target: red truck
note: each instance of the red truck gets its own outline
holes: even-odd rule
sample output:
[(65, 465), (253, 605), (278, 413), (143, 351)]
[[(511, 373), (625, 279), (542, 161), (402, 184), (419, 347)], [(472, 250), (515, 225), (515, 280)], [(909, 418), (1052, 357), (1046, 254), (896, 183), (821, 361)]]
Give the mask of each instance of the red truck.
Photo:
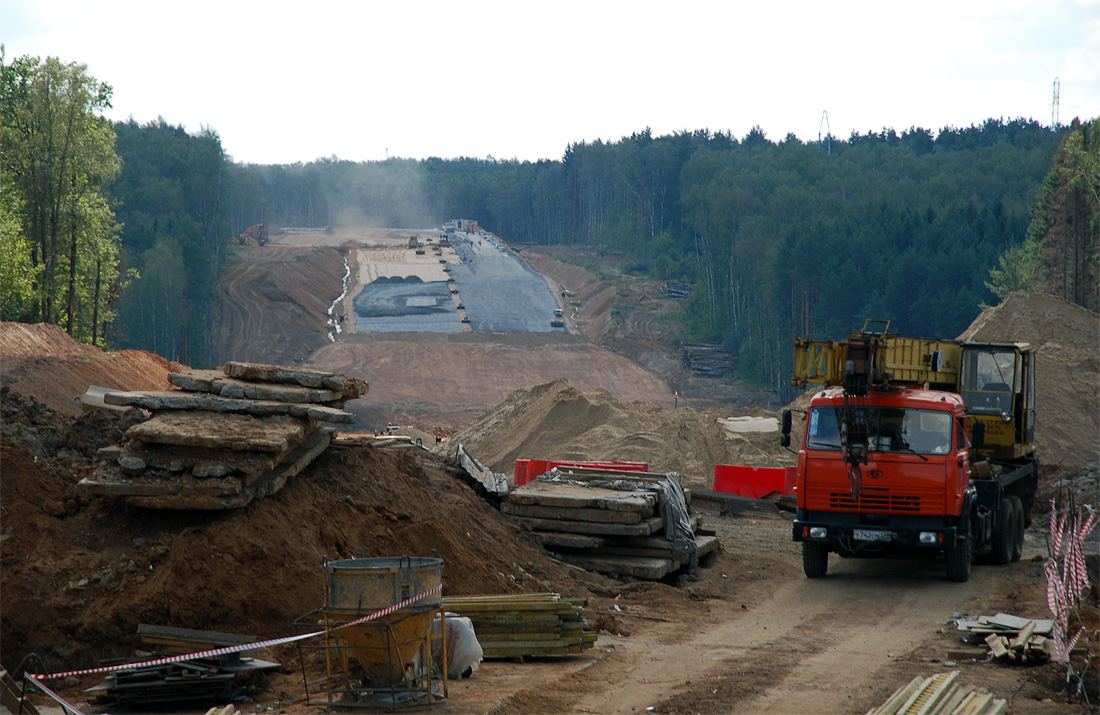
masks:
[[(803, 440), (798, 453), (793, 539), (802, 543), (804, 571), (809, 578), (826, 576), (830, 552), (846, 557), (927, 556), (944, 559), (949, 580), (967, 581), (975, 556), (1000, 564), (1020, 559), (1025, 525), (1030, 523), (1040, 465), (1034, 447), (1034, 351), (1025, 343), (989, 343), (902, 338), (888, 333), (889, 323), (870, 322), (843, 342), (796, 340), (794, 386), (820, 384), (825, 388), (813, 397), (806, 412)], [(792, 415), (784, 411), (781, 444), (790, 445)]]

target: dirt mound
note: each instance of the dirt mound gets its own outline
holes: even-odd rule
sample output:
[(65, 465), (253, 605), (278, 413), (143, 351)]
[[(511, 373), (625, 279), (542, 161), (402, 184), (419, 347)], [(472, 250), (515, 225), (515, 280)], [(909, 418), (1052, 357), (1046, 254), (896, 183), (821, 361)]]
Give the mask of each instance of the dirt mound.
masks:
[(170, 385), (167, 379), (168, 373), (181, 369), (183, 365), (143, 351), (129, 350), (107, 352), (93, 346), (78, 343), (57, 326), (42, 324), (33, 325), (5, 322), (0, 324), (0, 355), (3, 359), (3, 369), (0, 381), (14, 391), (31, 398), (62, 414), (73, 416), (81, 415), (82, 409), (75, 399), (93, 385), (122, 390), (167, 389)]
[(1037, 347), (1036, 410), (1036, 444), (1043, 463), (1070, 467), (1082, 467), (1100, 458), (1097, 437), (1100, 432), (1100, 315), (1056, 297), (1045, 295), (1014, 294), (1009, 295), (1004, 302), (983, 312), (959, 338), (966, 340), (1027, 342)]
[(2, 499), (8, 516), (2, 542), (3, 590), (0, 603), (4, 664), (11, 668), (26, 652), (35, 651), (53, 668), (88, 667), (106, 657), (126, 655), (135, 646), (137, 624), (150, 623), (272, 637), (293, 632), (292, 621), (323, 604), (322, 558), (350, 558), (360, 546), (371, 556), (429, 556), (435, 548), (444, 559), (443, 588), (449, 595), (542, 591), (588, 594), (575, 572), (543, 556), (521, 531), (440, 466), (416, 461), (411, 454), (360, 447), (328, 450), (311, 469), (298, 476), (278, 495), (233, 513), (157, 512), (126, 508), (118, 502), (79, 497), (74, 483), (90, 466), (63, 467), (57, 460), (36, 458), (22, 441), (4, 438), (2, 445), (3, 472)]
[(0, 356), (9, 357), (17, 356), (76, 355), (97, 352), (95, 347), (77, 342), (60, 327), (52, 324), (30, 324), (10, 322), (0, 323)]
[(709, 489), (713, 484), (714, 464), (741, 464), (753, 466), (780, 466), (792, 463), (794, 456), (779, 447), (777, 433), (729, 434), (718, 425), (717, 417), (769, 415), (761, 410), (734, 410), (718, 413), (666, 408), (649, 403), (618, 401), (600, 387), (582, 393), (563, 379), (516, 391), (496, 407), (483, 415), (470, 426), (456, 433), (450, 442), (463, 444), (481, 463), (497, 472), (512, 474), (516, 458), (591, 460), (620, 460), (649, 462), (652, 472), (680, 472), (687, 487)]

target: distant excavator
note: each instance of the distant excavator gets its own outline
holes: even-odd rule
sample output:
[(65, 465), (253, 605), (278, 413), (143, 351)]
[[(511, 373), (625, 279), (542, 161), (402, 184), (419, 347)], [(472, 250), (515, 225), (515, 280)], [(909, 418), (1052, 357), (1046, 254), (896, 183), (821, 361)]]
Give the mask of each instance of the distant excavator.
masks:
[(236, 241), (239, 245), (248, 245), (253, 239), (258, 246), (265, 246), (268, 242), (268, 234), (265, 224), (259, 224), (250, 227), (240, 234)]

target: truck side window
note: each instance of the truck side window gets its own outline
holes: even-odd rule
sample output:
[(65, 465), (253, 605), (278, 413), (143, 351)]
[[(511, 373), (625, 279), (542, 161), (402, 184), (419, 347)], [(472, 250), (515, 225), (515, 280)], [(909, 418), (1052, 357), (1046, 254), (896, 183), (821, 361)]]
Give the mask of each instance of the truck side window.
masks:
[(839, 420), (840, 416), (840, 411), (834, 408), (816, 408), (810, 411), (808, 423), (806, 444), (811, 449), (824, 449), (837, 450), (841, 448)]
[(960, 451), (965, 449), (969, 449), (969, 442), (967, 437), (963, 419), (958, 417), (956, 420), (956, 451)]

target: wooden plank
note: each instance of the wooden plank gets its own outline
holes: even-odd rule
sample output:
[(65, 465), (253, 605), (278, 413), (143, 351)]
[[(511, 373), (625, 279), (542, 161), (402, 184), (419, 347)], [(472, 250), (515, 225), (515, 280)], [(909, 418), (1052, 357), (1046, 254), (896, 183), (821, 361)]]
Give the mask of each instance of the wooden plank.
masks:
[(517, 504), (507, 501), (501, 504), (501, 511), (506, 515), (536, 518), (612, 524), (639, 524), (644, 517), (652, 516), (652, 509), (645, 514), (640, 511), (611, 510), (599, 508), (589, 508), (546, 506), (527, 504)]
[(1007, 641), (1003, 637), (996, 634), (989, 634), (985, 639), (985, 641), (989, 646), (995, 657), (1003, 657), (1008, 655), (1008, 651), (1005, 645)]
[(870, 711), (866, 715), (895, 715), (902, 703), (906, 702), (911, 695), (918, 690), (924, 679), (918, 675), (912, 679), (909, 683), (900, 687), (888, 698), (886, 702)]
[(1025, 645), (1031, 637), (1037, 624), (1033, 621), (1029, 621), (1019, 632), (1009, 645), (1009, 649), (1015, 651), (1022, 651)]
[(0, 669), (0, 696), (0, 703), (12, 713), (19, 713), (22, 699), (22, 712), (29, 715), (40, 715), (40, 710), (28, 699), (23, 698), (23, 689), (21, 684), (13, 679), (6, 670)]
[(655, 516), (648, 519), (639, 524), (632, 525), (610, 524), (522, 517), (509, 517), (525, 525), (536, 531), (548, 531), (598, 535), (640, 536), (655, 533), (663, 527), (663, 518)]

